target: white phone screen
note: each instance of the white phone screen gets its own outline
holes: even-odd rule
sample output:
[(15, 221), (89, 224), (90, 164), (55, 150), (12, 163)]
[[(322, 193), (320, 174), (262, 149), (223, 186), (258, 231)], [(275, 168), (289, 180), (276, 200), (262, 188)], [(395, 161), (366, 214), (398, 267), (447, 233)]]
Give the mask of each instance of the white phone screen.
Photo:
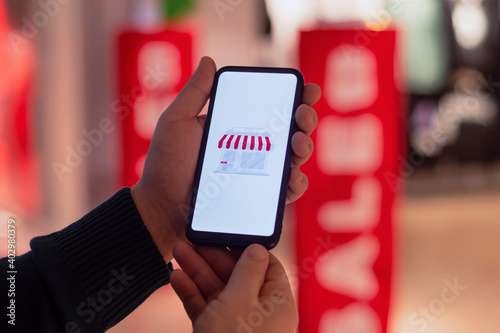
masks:
[(213, 110), (192, 221), (192, 229), (198, 231), (264, 236), (271, 236), (274, 231), (286, 152), (298, 77), (289, 73), (269, 73), (226, 71), (221, 73), (216, 90)]

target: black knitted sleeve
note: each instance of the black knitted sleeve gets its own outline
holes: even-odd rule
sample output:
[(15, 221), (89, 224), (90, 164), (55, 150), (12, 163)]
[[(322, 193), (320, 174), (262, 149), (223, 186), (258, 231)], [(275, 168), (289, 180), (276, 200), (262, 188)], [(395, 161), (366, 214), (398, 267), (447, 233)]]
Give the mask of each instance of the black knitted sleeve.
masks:
[[(168, 283), (172, 268), (171, 264), (166, 264), (140, 217), (131, 197), (129, 188), (124, 188), (104, 203), (73, 224), (62, 230), (49, 235), (35, 238), (31, 242), (31, 251), (21, 256), (16, 257), (15, 290), (15, 297), (7, 297), (7, 293), (13, 279), (9, 279), (7, 258), (0, 259), (1, 281), (0, 295), (2, 312), (0, 327), (0, 332), (103, 332), (115, 325), (141, 304), (150, 295), (160, 287)], [(5, 316), (13, 310), (5, 309), (11, 305), (14, 298), (14, 322), (8, 322), (13, 316)]]

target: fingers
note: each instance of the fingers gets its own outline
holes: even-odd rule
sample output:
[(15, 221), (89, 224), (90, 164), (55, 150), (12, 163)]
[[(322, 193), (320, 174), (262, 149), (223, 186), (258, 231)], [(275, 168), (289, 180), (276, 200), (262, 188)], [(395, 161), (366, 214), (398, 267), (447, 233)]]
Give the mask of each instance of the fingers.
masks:
[(316, 127), (318, 123), (318, 119), (317, 115), (315, 111), (311, 106), (305, 104), (301, 104), (297, 109), (295, 115), (295, 119), (297, 124), (301, 131), (302, 131), (308, 135), (313, 132)]
[(295, 308), (295, 304), (293, 295), (290, 283), (285, 270), (283, 266), (279, 260), (271, 253), (269, 253), (269, 263), (267, 271), (265, 278), (265, 283), (260, 292), (261, 297), (271, 296), (278, 303), (286, 303), (293, 308)]
[(188, 315), (193, 323), (199, 315), (205, 308), (207, 306), (207, 302), (201, 292), (196, 285), (190, 278), (186, 273), (180, 270), (174, 270), (170, 276), (170, 282), (174, 290), (182, 302), (185, 309)]
[(293, 202), (297, 200), (304, 194), (308, 187), (308, 179), (306, 175), (300, 171), (299, 167), (292, 167), (291, 170), (288, 187), (286, 203), (288, 204)]
[[(314, 131), (318, 123), (318, 118), (314, 109), (310, 106), (318, 101), (321, 95), (321, 89), (314, 83), (304, 85), (303, 104), (299, 106), (295, 114), (295, 120), (300, 130), (293, 135), (291, 144), (293, 152), (292, 163), (293, 166), (299, 166), (305, 163), (312, 155), (314, 148), (313, 142), (309, 135)], [(308, 186), (308, 179), (298, 168), (292, 167), (288, 186), (287, 199), (287, 203), (291, 203), (301, 197), (304, 193)]]
[(294, 166), (299, 166), (303, 164), (310, 158), (312, 154), (314, 149), (314, 145), (312, 140), (309, 136), (302, 132), (296, 132), (293, 136), (291, 141), (293, 153), (292, 162)]
[(226, 287), (220, 296), (230, 298), (234, 300), (234, 298), (239, 299), (243, 302), (247, 302), (250, 303), (258, 299), (261, 287), (264, 283), (269, 260), (269, 253), (263, 246), (256, 244), (252, 244), (245, 250), (238, 261), (228, 282)]
[(236, 260), (230, 252), (226, 248), (206, 247), (196, 246), (195, 248), (197, 252), (201, 255), (206, 262), (223, 282), (225, 283), (228, 281), (232, 271), (236, 263)]
[(236, 262), (241, 256), (245, 249), (239, 248), (230, 248), (230, 251), (231, 255), (235, 261)]
[(321, 89), (317, 84), (311, 83), (309, 83), (304, 86), (303, 99), (303, 103), (311, 106), (312, 105), (314, 104), (320, 99), (321, 95)]
[(197, 118), (198, 122), (202, 128), (204, 128), (206, 121), (207, 115), (205, 114), (201, 115), (200, 114)]
[(317, 115), (313, 108), (307, 105), (303, 104), (299, 106), (296, 112), (295, 117), (296, 122), (301, 131), (295, 133), (292, 138), (292, 148), (294, 153), (293, 158), (293, 164), (299, 166), (306, 162), (309, 159), (313, 152), (314, 147), (313, 142), (309, 135), (316, 128), (318, 121)]
[(196, 285), (205, 298), (206, 300), (217, 296), (220, 291), (224, 288), (225, 284), (200, 255), (190, 244), (184, 241), (177, 242), (173, 249), (173, 255), (183, 270)]
[(176, 120), (192, 118), (196, 117), (201, 111), (209, 98), (216, 69), (215, 61), (208, 57), (203, 57), (200, 61), (198, 68), (172, 103), (165, 112), (171, 119)]

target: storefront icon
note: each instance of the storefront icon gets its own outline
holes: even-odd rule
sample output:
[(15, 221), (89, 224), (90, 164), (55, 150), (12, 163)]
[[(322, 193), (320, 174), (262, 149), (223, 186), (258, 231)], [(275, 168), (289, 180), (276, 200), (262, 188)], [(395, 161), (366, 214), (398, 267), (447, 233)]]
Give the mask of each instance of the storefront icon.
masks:
[(238, 174), (259, 175), (268, 175), (266, 171), (269, 154), (275, 148), (271, 142), (272, 134), (267, 130), (260, 128), (233, 128), (225, 133), (218, 142), (218, 147), (221, 151), (220, 164), (217, 172)]

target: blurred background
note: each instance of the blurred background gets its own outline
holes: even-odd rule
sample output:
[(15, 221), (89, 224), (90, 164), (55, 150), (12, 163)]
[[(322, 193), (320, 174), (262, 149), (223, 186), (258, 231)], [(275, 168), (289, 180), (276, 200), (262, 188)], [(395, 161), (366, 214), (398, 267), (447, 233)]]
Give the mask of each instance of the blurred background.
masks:
[[(121, 188), (133, 185), (139, 177), (156, 120), (184, 85), (203, 54), (214, 58), (218, 66), (235, 65), (295, 67), (301, 69), (307, 82), (317, 82), (323, 89), (323, 99), (315, 106), (321, 120), (313, 139), (318, 150), (305, 168), (311, 185), (306, 197), (287, 209), (282, 240), (274, 251), (286, 265), (298, 297), (301, 315), (300, 332), (497, 332), (500, 307), (500, 103), (500, 1), (494, 0), (235, 0), (128, 0), (124, 1), (70, 0), (1, 0), (0, 11), (0, 255), (6, 255), (6, 219), (14, 215), (18, 224), (17, 241), (19, 251), (28, 252), (30, 238), (66, 227)], [(189, 332), (190, 323), (169, 285), (161, 289), (110, 332)]]

